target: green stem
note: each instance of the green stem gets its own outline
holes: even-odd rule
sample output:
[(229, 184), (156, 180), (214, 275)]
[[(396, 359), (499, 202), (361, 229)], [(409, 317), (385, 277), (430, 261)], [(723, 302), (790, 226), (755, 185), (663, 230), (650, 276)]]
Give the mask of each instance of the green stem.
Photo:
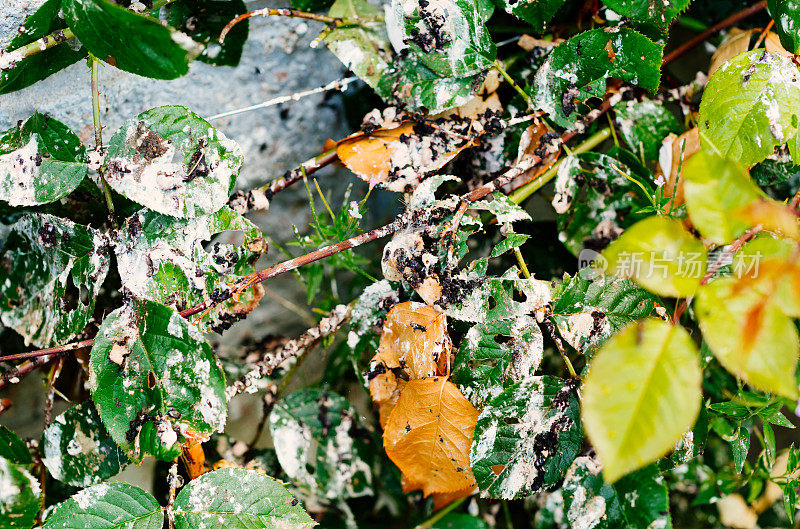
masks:
[(518, 262), (519, 267), (522, 274), (525, 279), (530, 279), (531, 275), (529, 271), (519, 248), (520, 247), (515, 247), (514, 250), (515, 255)]
[[(91, 81), (92, 103), (94, 127), (94, 132), (96, 148), (99, 153), (103, 153), (102, 128), (100, 118), (99, 95), (99, 60), (95, 57), (91, 55)], [(98, 171), (102, 189), (111, 218), (113, 223), (115, 218), (115, 211), (114, 206), (109, 188), (104, 176), (102, 166)]]
[[(508, 195), (510, 200), (517, 204), (521, 203), (534, 193), (540, 189), (557, 175), (560, 166), (564, 159), (564, 157), (556, 162), (553, 166), (537, 178), (519, 188)], [(611, 135), (610, 127), (606, 127), (593, 135), (580, 144), (573, 150), (573, 154), (579, 154), (590, 150), (607, 140)]]
[(511, 77), (504, 68), (502, 64), (499, 60), (495, 60), (494, 65), (495, 68), (523, 99), (525, 101), (529, 108), (533, 108), (533, 102), (531, 98)]
[(463, 503), (467, 498), (461, 498), (454, 501), (440, 510), (434, 514), (426, 521), (416, 526), (414, 529), (428, 529), (441, 519)]

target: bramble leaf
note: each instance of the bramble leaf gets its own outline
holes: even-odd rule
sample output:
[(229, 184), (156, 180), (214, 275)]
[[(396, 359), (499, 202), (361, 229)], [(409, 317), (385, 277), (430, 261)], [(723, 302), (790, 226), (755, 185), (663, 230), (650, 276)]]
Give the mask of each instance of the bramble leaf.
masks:
[(230, 529), (270, 529), (274, 528), (297, 529), (311, 528), (316, 524), (280, 482), (257, 471), (238, 468), (225, 468), (206, 473), (188, 483), (177, 496), (173, 508), (175, 527), (179, 529), (193, 529), (206, 526), (223, 527)]
[[(85, 57), (87, 53), (85, 47), (74, 47), (70, 44), (62, 44), (53, 47), (16, 62), (10, 70), (0, 70), (0, 95), (23, 89), (61, 70)], [(8, 50), (15, 50), (25, 45), (52, 34), (55, 39), (64, 39), (62, 31), (67, 27), (60, 15), (62, 0), (46, 0), (32, 15), (28, 16), (22, 26), (22, 32), (14, 36), (8, 44)]]
[(795, 399), (798, 394), (797, 382), (794, 374), (800, 354), (800, 341), (794, 324), (791, 318), (782, 313), (775, 299), (748, 287), (746, 282), (738, 282), (735, 277), (717, 279), (699, 289), (695, 303), (695, 308), (699, 325), (708, 346), (723, 366), (734, 374), (761, 390), (774, 392)]
[(25, 465), (34, 463), (27, 445), (13, 432), (4, 426), (0, 425), (0, 456), (8, 460), (12, 463)]
[(48, 116), (36, 112), (23, 123), (0, 134), (0, 200), (6, 201), (12, 206), (31, 206), (45, 204), (55, 201), (67, 195), (77, 187), (87, 174), (88, 168), (86, 162), (85, 149), (77, 135), (64, 124)]
[(230, 140), (211, 126), (207, 121), (182, 106), (163, 106), (153, 108), (126, 122), (110, 140), (107, 156), (107, 180), (110, 187), (124, 196), (159, 213), (184, 218), (191, 218), (216, 212), (227, 203), (243, 161), (241, 150), (236, 142)]
[(89, 52), (96, 57), (124, 71), (157, 79), (174, 79), (187, 73), (190, 61), (197, 57), (204, 49), (202, 45), (194, 41), (186, 34), (175, 30), (150, 17), (129, 10), (108, 0), (62, 0), (62, 9), (66, 23)]
[(33, 477), (26, 466), (14, 463), (4, 457), (0, 457), (0, 485), (2, 485), (2, 494), (0, 494), (0, 529), (28, 529), (33, 526), (39, 509), (40, 486), (38, 481)]
[(405, 386), (387, 422), (383, 437), (386, 454), (400, 469), (411, 484), (410, 488), (422, 488), (425, 495), (440, 492), (454, 492), (475, 486), (475, 481), (469, 462), (470, 443), (479, 413), (461, 393), (456, 386), (444, 377), (431, 377), (423, 379), (410, 380)]
[(625, 17), (631, 20), (636, 28), (652, 38), (664, 38), (671, 24), (677, 17), (683, 11), (689, 6), (691, 0), (673, 0), (669, 1), (659, 0), (603, 0), (603, 3), (617, 14)]
[(791, 60), (781, 55), (760, 50), (751, 50), (730, 60), (712, 76), (703, 94), (698, 122), (701, 141), (704, 149), (749, 167), (771, 155), (777, 146), (788, 143), (794, 163), (800, 163), (800, 154), (798, 144), (798, 117), (800, 113), (800, 72)]
[(653, 163), (658, 161), (660, 147), (663, 139), (671, 133), (679, 134), (682, 130), (673, 113), (660, 104), (650, 99), (645, 99), (640, 102), (635, 100), (623, 102), (614, 107), (618, 130), (634, 154), (642, 158), (644, 163)]
[(751, 226), (735, 214), (739, 211), (762, 198), (763, 194), (749, 178), (745, 169), (737, 163), (704, 151), (700, 151), (685, 163), (683, 174), (683, 186), (687, 210), (692, 222), (703, 237), (716, 244), (723, 244), (731, 241), (746, 231)]
[(607, 265), (606, 273), (620, 277), (631, 278), (645, 288), (661, 296), (684, 297), (694, 293), (705, 273), (706, 267), (706, 252), (701, 242), (693, 237), (682, 225), (679, 220), (660, 216), (651, 216), (637, 223), (628, 229), (603, 252)]
[(115, 475), (128, 464), (128, 459), (108, 434), (92, 402), (86, 401), (75, 406), (58, 415), (44, 432), (40, 446), (42, 454), (42, 462), (53, 477), (65, 483), (78, 487), (85, 487), (96, 484)]
[(108, 272), (108, 262), (106, 240), (94, 230), (51, 215), (30, 213), (23, 216), (13, 225), (0, 255), (0, 318), (5, 326), (12, 328), (22, 335), (27, 343), (45, 347), (65, 343), (81, 332), (93, 316), (95, 300)]
[(164, 514), (162, 508), (151, 494), (136, 486), (127, 483), (110, 482), (98, 484), (82, 490), (57, 506), (47, 519), (43, 529), (103, 529), (124, 527), (131, 529), (162, 529)]
[(509, 13), (523, 20), (532, 26), (534, 32), (540, 33), (544, 32), (548, 24), (556, 14), (561, 7), (565, 4), (565, 0), (529, 0), (525, 1), (513, 0), (494, 0), (495, 4)]
[(372, 494), (372, 471), (367, 459), (369, 438), (361, 438), (358, 431), (363, 428), (353, 407), (341, 396), (331, 392), (314, 389), (305, 389), (293, 393), (277, 403), (269, 417), (270, 430), (281, 466), (288, 476), (314, 493), (330, 499), (359, 497)]
[(478, 418), (469, 458), (481, 492), (491, 498), (510, 499), (522, 498), (555, 485), (561, 480), (580, 449), (581, 441), (580, 412), (575, 385), (553, 377), (528, 377), (523, 382), (508, 387), (486, 404)]
[(224, 375), (211, 348), (197, 329), (173, 310), (159, 303), (134, 301), (110, 313), (100, 326), (91, 351), (89, 387), (101, 418), (110, 435), (132, 460), (139, 461), (144, 451), (169, 461), (175, 457), (174, 448), (178, 446), (179, 432), (188, 429), (197, 434), (209, 434), (223, 426), (227, 415)]
[(772, 17), (775, 22), (775, 29), (779, 35), (781, 44), (792, 54), (796, 54), (800, 53), (800, 3), (796, 0), (767, 0), (767, 6)]
[(604, 464), (604, 476), (611, 484), (624, 475), (658, 459), (673, 448), (675, 442), (696, 420), (701, 404), (701, 372), (697, 350), (689, 335), (683, 328), (655, 319), (649, 319), (630, 325), (604, 343), (592, 361), (583, 389), (583, 406), (581, 418), (588, 436)]
[(581, 113), (576, 111), (576, 103), (585, 103), (591, 97), (603, 97), (608, 76), (636, 84), (652, 92), (658, 88), (660, 80), (660, 62), (663, 46), (653, 42), (643, 35), (632, 30), (623, 28), (609, 27), (581, 32), (555, 47), (541, 68), (537, 71), (533, 84), (533, 95), (538, 106), (545, 111), (556, 124), (568, 128), (573, 126)]

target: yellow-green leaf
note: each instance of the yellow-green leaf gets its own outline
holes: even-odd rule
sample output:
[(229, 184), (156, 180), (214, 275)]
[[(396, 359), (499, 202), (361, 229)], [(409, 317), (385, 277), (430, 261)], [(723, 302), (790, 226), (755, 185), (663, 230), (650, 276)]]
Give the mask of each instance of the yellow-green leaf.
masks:
[(770, 296), (773, 302), (778, 305), (785, 314), (795, 318), (800, 317), (800, 266), (797, 261), (800, 253), (797, 243), (762, 232), (759, 236), (746, 244), (742, 248), (734, 257), (731, 266), (734, 276), (748, 279), (752, 288), (765, 295)]
[(746, 231), (751, 226), (735, 212), (758, 200), (764, 195), (750, 179), (745, 169), (737, 163), (726, 159), (721, 156), (700, 151), (687, 162), (684, 169), (684, 191), (687, 210), (693, 224), (701, 234), (715, 244), (721, 244), (729, 242)]
[(695, 304), (695, 310), (703, 336), (709, 347), (724, 367), (758, 389), (770, 391), (793, 398), (797, 398), (798, 390), (794, 373), (800, 352), (800, 343), (793, 321), (781, 311), (773, 296), (766, 295), (750, 287), (750, 281), (730, 277), (718, 279), (700, 289)]
[(607, 263), (607, 273), (632, 279), (648, 290), (662, 296), (685, 297), (694, 293), (706, 271), (706, 252), (701, 242), (695, 238), (684, 228), (679, 220), (658, 216), (651, 216), (630, 227), (604, 251), (603, 255)]
[(690, 336), (683, 328), (655, 319), (648, 319), (630, 325), (607, 341), (601, 348), (592, 362), (583, 390), (582, 420), (587, 434), (603, 463), (603, 474), (610, 483), (628, 473), (658, 459), (671, 450), (683, 433), (694, 424), (700, 408), (702, 375), (697, 350)]

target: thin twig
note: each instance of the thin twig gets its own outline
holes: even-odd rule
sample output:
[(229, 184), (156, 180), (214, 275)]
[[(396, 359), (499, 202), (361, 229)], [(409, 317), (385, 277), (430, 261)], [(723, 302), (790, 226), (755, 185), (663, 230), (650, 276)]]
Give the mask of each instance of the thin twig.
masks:
[(692, 39), (677, 48), (664, 57), (662, 64), (662, 68), (701, 44), (717, 33), (736, 24), (742, 20), (751, 16), (759, 12), (767, 7), (767, 1), (763, 0), (730, 16), (727, 18), (702, 32)]
[[(104, 153), (104, 149), (102, 137), (102, 128), (100, 116), (99, 97), (99, 60), (95, 57), (91, 55), (91, 88), (94, 130), (96, 152), (102, 156)], [(105, 179), (101, 162), (101, 166), (98, 169), (99, 178), (112, 224), (116, 225), (116, 218), (114, 206), (109, 187)]]
[(254, 16), (279, 16), (308, 19), (321, 22), (338, 27), (346, 25), (360, 24), (366, 22), (382, 21), (383, 17), (364, 17), (348, 19), (342, 19), (314, 13), (305, 12), (293, 9), (285, 8), (264, 8), (239, 15), (239, 16), (229, 22), (222, 31), (219, 38), (219, 42), (223, 43), (226, 36), (232, 29), (238, 23)]
[[(47, 377), (44, 422), (43, 429), (46, 430), (51, 423), (52, 419), (52, 413), (55, 395), (55, 389), (54, 385), (60, 373), (63, 361), (60, 357), (52, 366)], [(47, 469), (41, 461), (41, 454), (40, 452), (39, 463), (41, 465), (40, 472), (40, 508), (38, 516), (40, 520), (46, 506), (46, 489), (45, 489), (47, 473)]]
[(344, 91), (348, 89), (349, 84), (358, 80), (357, 76), (351, 76), (346, 78), (336, 80), (323, 86), (312, 89), (301, 91), (288, 95), (280, 96), (254, 105), (225, 112), (208, 117), (207, 120), (211, 121), (255, 110), (269, 107), (289, 102), (297, 101), (308, 96), (328, 91)]

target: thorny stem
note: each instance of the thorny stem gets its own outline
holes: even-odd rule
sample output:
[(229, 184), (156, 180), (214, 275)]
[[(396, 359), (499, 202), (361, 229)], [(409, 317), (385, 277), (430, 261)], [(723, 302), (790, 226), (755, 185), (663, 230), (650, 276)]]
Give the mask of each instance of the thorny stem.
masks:
[(285, 8), (265, 8), (245, 13), (240, 15), (229, 22), (222, 31), (218, 40), (222, 44), (226, 36), (236, 24), (254, 16), (282, 16), (307, 19), (321, 22), (338, 27), (344, 25), (359, 24), (365, 22), (375, 22), (383, 19), (383, 17), (367, 17), (348, 19), (342, 19), (314, 13), (305, 12), (293, 9)]
[(732, 15), (702, 32), (692, 39), (677, 48), (664, 57), (662, 64), (662, 68), (701, 44), (717, 33), (736, 24), (742, 20), (766, 8), (767, 4), (766, 0), (763, 0)]
[[(699, 284), (701, 286), (705, 285), (711, 280), (722, 265), (723, 262), (740, 250), (745, 243), (762, 230), (760, 225), (750, 229), (730, 244), (727, 249), (715, 262), (707, 271)], [(690, 296), (682, 301), (680, 305), (676, 308), (672, 321), (673, 325), (678, 323), (682, 315), (688, 307), (694, 297)]]
[(531, 98), (514, 80), (507, 72), (504, 68), (502, 64), (499, 60), (495, 60), (494, 67), (524, 100), (528, 106), (528, 108), (533, 108), (533, 102)]
[[(97, 154), (103, 154), (104, 150), (102, 136), (102, 127), (100, 118), (99, 95), (99, 60), (95, 57), (91, 55), (91, 83), (92, 103), (94, 127), (94, 134)], [(113, 224), (116, 224), (115, 211), (114, 206), (109, 188), (104, 176), (102, 166), (98, 170), (101, 186), (106, 202), (107, 207)]]
[(578, 379), (579, 377), (566, 352), (563, 342), (556, 331), (555, 325), (548, 319), (550, 315), (547, 315), (542, 323), (547, 329), (559, 352), (572, 378)]
[(435, 513), (428, 519), (415, 527), (414, 529), (428, 529), (437, 523), (441, 519), (448, 514), (465, 502), (467, 498), (461, 498), (454, 501), (437, 512)]

